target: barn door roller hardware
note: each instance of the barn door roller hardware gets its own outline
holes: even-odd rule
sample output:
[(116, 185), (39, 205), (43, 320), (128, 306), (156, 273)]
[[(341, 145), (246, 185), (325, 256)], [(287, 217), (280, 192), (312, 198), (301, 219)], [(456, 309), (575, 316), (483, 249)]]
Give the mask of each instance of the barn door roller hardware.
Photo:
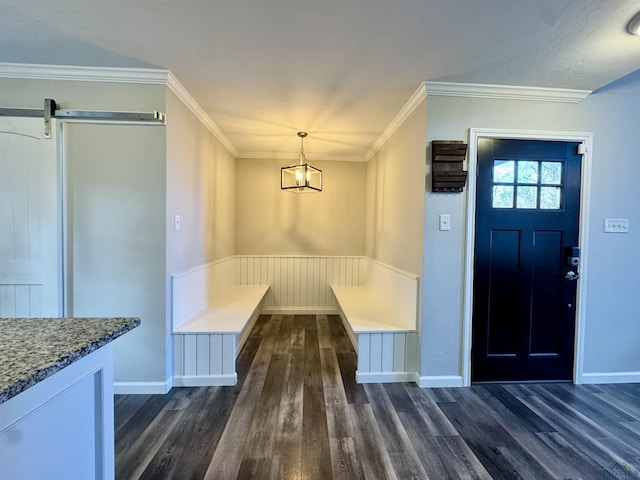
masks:
[(44, 118), (44, 134), (45, 138), (51, 138), (51, 118), (61, 118), (78, 120), (99, 121), (128, 122), (148, 122), (164, 124), (165, 118), (164, 112), (152, 111), (154, 112), (128, 112), (98, 111), (78, 110), (60, 109), (54, 99), (44, 99), (44, 109), (0, 108), (0, 116), (25, 117), (40, 117)]
[(466, 157), (467, 149), (467, 145), (461, 141), (432, 141), (432, 192), (462, 192), (466, 182), (468, 172), (463, 170), (463, 163)]

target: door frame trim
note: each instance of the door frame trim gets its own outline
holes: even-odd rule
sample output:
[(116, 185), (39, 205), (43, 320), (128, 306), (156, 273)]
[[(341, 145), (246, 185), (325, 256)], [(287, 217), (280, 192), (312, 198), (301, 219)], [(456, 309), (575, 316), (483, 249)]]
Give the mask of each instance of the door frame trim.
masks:
[(579, 243), (581, 250), (580, 279), (577, 286), (573, 383), (578, 384), (583, 383), (584, 338), (586, 307), (586, 283), (588, 264), (588, 245), (593, 133), (589, 132), (577, 132), (522, 130), (479, 128), (469, 128), (468, 179), (466, 210), (466, 224), (464, 282), (462, 373), (464, 386), (471, 386), (471, 365), (473, 298), (473, 291), (476, 199), (478, 162), (477, 157), (477, 143), (479, 138), (537, 140), (550, 140), (583, 143), (585, 151), (582, 157), (579, 226)]

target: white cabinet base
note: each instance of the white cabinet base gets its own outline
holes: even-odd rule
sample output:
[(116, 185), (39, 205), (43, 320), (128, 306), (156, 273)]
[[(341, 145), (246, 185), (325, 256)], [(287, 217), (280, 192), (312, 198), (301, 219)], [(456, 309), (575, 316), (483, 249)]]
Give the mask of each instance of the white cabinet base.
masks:
[(45, 479), (49, 480), (88, 479), (112, 480), (114, 476), (114, 437), (112, 347), (109, 343), (0, 405), (0, 477), (10, 479)]

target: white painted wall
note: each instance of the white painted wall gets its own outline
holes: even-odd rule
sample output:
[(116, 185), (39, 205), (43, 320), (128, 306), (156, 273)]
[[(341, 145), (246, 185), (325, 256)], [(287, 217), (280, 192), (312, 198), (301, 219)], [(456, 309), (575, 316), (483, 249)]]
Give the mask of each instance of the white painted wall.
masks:
[(164, 220), (165, 214), (165, 128), (161, 126), (111, 125), (67, 123), (62, 126), (65, 140), (64, 157), (67, 185), (68, 294), (70, 315), (78, 317), (140, 317), (142, 322), (139, 328), (114, 342), (114, 381), (119, 382), (164, 382), (167, 376), (165, 365), (165, 322), (166, 314), (164, 296), (165, 264)]
[[(165, 359), (167, 372), (170, 376), (173, 369), (172, 358), (171, 292), (170, 275), (232, 255), (235, 248), (235, 159), (174, 93), (166, 89), (166, 170), (167, 174), (166, 187), (166, 311), (165, 348), (167, 352)], [(175, 215), (180, 215), (180, 230), (174, 230)]]
[(367, 198), (366, 255), (372, 258), (420, 276), (422, 271), (422, 237), (424, 217), (423, 201), (425, 184), (426, 114), (426, 102), (423, 100), (367, 164)]
[[(428, 119), (427, 140), (468, 140), (468, 128), (496, 128), (594, 132), (589, 239), (588, 267), (588, 277), (581, 280), (586, 283), (587, 298), (585, 327), (584, 374), (606, 377), (609, 373), (640, 372), (640, 331), (637, 313), (640, 309), (636, 272), (640, 269), (640, 228), (633, 227), (640, 224), (640, 191), (637, 186), (640, 176), (639, 152), (640, 148), (640, 98), (615, 94), (615, 89), (605, 94), (595, 93), (578, 105), (541, 102), (443, 97), (427, 97)], [(467, 215), (466, 208), (466, 193), (458, 194), (433, 193), (427, 189), (424, 201), (424, 259), (421, 376), (456, 376), (461, 374), (464, 256)], [(630, 232), (625, 235), (603, 233), (603, 222), (605, 217), (630, 218)], [(451, 214), (451, 232), (438, 232), (438, 217), (440, 213)]]
[(235, 229), (236, 255), (363, 255), (365, 250), (365, 205), (366, 163), (360, 162), (327, 161), (317, 160), (309, 162), (314, 166), (323, 170), (323, 192), (299, 194), (280, 190), (280, 168), (298, 161), (293, 157), (291, 161), (270, 159), (236, 159), (236, 224)]

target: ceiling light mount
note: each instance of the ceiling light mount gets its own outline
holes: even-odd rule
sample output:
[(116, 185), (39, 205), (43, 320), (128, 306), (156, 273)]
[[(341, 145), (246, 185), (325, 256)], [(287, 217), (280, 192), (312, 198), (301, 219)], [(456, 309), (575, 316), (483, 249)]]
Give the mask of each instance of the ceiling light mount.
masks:
[(310, 165), (307, 161), (304, 152), (304, 138), (308, 136), (307, 132), (300, 131), (296, 133), (301, 140), (301, 145), (299, 154), (298, 163), (285, 167), (281, 167), (281, 189), (297, 193), (302, 193), (318, 191), (322, 191), (322, 170), (316, 168)]
[(638, 12), (629, 22), (627, 26), (627, 31), (631, 34), (636, 35), (640, 35), (640, 12)]

